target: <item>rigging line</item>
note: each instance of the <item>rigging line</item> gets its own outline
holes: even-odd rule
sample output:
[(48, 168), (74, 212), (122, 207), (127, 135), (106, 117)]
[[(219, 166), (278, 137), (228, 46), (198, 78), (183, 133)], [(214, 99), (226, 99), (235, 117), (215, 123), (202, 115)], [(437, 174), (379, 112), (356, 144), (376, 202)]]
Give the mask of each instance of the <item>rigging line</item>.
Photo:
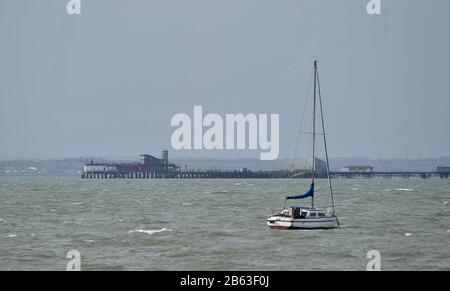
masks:
[(311, 88), (312, 78), (313, 80), (314, 69), (313, 72), (311, 74), (308, 88), (307, 93), (305, 100), (305, 103), (303, 107), (303, 112), (300, 121), (299, 127), (297, 133), (296, 143), (293, 155), (291, 162), (291, 171), (295, 170), (294, 169), (294, 161), (297, 154), (299, 144), (304, 121), (306, 110), (308, 104)]
[(331, 202), (333, 210), (333, 213), (335, 213), (335, 206), (333, 194), (332, 184), (330, 176), (330, 170), (328, 152), (326, 137), (325, 133), (325, 129), (323, 111), (323, 106), (321, 94), (321, 89), (319, 75), (318, 71), (317, 71), (318, 91), (320, 107), (321, 115), (322, 126), (324, 143), (326, 159), (327, 173), (330, 191)]
[(320, 81), (319, 77), (319, 73), (317, 71), (318, 85), (318, 90), (320, 106), (321, 118), (323, 137), (325, 150), (326, 160), (326, 164), (327, 176), (329, 184), (330, 194), (327, 200), (327, 204), (331, 205), (330, 204), (330, 201), (333, 210), (333, 214), (335, 212), (334, 205), (332, 187), (330, 176), (329, 162), (328, 155), (327, 145), (326, 141), (325, 130), (323, 112), (323, 108), (321, 94)]

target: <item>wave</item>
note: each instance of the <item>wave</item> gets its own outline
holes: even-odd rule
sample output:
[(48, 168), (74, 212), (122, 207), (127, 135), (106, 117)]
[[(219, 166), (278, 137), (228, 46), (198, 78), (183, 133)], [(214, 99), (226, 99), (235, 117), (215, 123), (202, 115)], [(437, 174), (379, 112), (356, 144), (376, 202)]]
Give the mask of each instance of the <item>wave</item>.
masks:
[(18, 236), (15, 234), (10, 234), (12, 235), (8, 235), (7, 238), (14, 238)]
[(404, 191), (409, 192), (414, 191), (414, 189), (404, 188), (399, 188), (401, 189), (396, 189), (396, 191)]
[(159, 233), (167, 231), (171, 231), (172, 230), (165, 228), (161, 228), (163, 229), (155, 230), (144, 230), (140, 229), (127, 232), (129, 233), (127, 234), (136, 233), (143, 233), (147, 234), (152, 235), (156, 233)]
[(407, 237), (414, 236), (414, 234), (412, 233), (405, 233), (406, 238)]

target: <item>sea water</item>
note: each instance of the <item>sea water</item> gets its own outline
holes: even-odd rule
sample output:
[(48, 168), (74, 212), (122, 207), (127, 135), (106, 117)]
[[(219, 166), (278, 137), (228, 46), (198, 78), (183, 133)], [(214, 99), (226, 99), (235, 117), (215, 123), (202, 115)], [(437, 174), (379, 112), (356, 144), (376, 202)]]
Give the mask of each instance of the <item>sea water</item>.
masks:
[[(274, 180), (83, 180), (77, 177), (0, 177), (0, 270), (65, 270), (68, 261), (65, 254), (74, 249), (81, 254), (81, 270), (365, 270), (368, 263), (367, 253), (374, 249), (381, 253), (381, 270), (450, 270), (450, 219), (448, 210), (450, 198), (450, 180), (391, 179), (353, 180), (334, 180), (336, 207), (342, 228), (333, 230), (303, 231), (270, 230), (266, 225), (266, 217), (282, 210), (285, 196), (302, 193), (308, 189), (309, 181), (300, 179)], [(316, 185), (316, 206), (328, 205), (327, 180), (319, 180)], [(294, 202), (298, 205), (308, 205), (309, 200)]]

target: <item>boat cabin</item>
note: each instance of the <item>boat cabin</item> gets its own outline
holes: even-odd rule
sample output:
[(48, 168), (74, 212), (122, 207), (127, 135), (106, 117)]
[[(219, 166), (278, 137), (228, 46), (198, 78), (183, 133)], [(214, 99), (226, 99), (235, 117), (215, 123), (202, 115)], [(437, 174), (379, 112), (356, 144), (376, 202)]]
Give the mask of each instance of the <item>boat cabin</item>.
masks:
[(324, 213), (317, 209), (306, 208), (300, 207), (291, 207), (287, 209), (284, 209), (280, 214), (280, 216), (296, 218), (296, 219), (309, 218), (317, 218), (324, 217), (327, 215)]

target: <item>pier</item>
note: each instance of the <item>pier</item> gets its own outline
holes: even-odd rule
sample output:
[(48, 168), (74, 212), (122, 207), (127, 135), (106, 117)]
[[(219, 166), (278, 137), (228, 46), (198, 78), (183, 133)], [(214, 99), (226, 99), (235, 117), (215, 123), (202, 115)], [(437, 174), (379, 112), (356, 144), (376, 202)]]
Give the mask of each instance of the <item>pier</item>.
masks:
[[(162, 150), (160, 159), (149, 154), (140, 154), (138, 162), (124, 163), (95, 163), (92, 160), (85, 163), (81, 176), (82, 179), (308, 179), (312, 177), (312, 170), (259, 170), (257, 171), (244, 168), (237, 170), (189, 170), (186, 168), (183, 170), (175, 164), (169, 162), (169, 154), (167, 150)], [(373, 167), (367, 166), (350, 166), (341, 171), (334, 171), (330, 172), (330, 176), (335, 179), (364, 179), (383, 178), (387, 179), (396, 178), (415, 178), (426, 179), (435, 178), (448, 179), (450, 175), (450, 167), (437, 167), (435, 171), (423, 172), (425, 171), (405, 171), (377, 172), (373, 171)], [(323, 166), (316, 168), (315, 177), (320, 178), (327, 178), (327, 168)], [(316, 164), (325, 163), (316, 158)]]
[(218, 171), (214, 170), (208, 171), (194, 171), (160, 172), (133, 172), (129, 173), (109, 172), (92, 172), (82, 173), (81, 178), (86, 179), (283, 179), (292, 178), (293, 174), (291, 171)]
[(403, 179), (414, 178), (426, 179), (435, 178), (448, 179), (450, 173), (432, 172), (426, 172), (418, 171), (414, 172), (402, 171), (397, 172), (334, 172), (330, 173), (333, 178), (338, 179), (358, 179), (358, 178), (362, 179), (383, 178), (387, 179), (398, 178), (405, 178)]
[[(99, 171), (83, 172), (80, 178), (87, 179), (304, 179), (311, 178), (311, 172), (282, 170), (274, 171), (262, 171), (240, 170), (231, 171), (209, 170), (202, 171), (190, 170), (188, 171), (149, 172), (130, 172), (108, 171)], [(448, 179), (450, 175), (450, 172), (404, 172), (401, 171), (397, 172), (330, 172), (330, 176), (335, 179), (370, 179), (381, 178), (385, 179), (400, 178), (408, 179), (412, 178), (427, 179), (435, 178)], [(326, 173), (317, 173), (318, 178), (326, 178)]]

